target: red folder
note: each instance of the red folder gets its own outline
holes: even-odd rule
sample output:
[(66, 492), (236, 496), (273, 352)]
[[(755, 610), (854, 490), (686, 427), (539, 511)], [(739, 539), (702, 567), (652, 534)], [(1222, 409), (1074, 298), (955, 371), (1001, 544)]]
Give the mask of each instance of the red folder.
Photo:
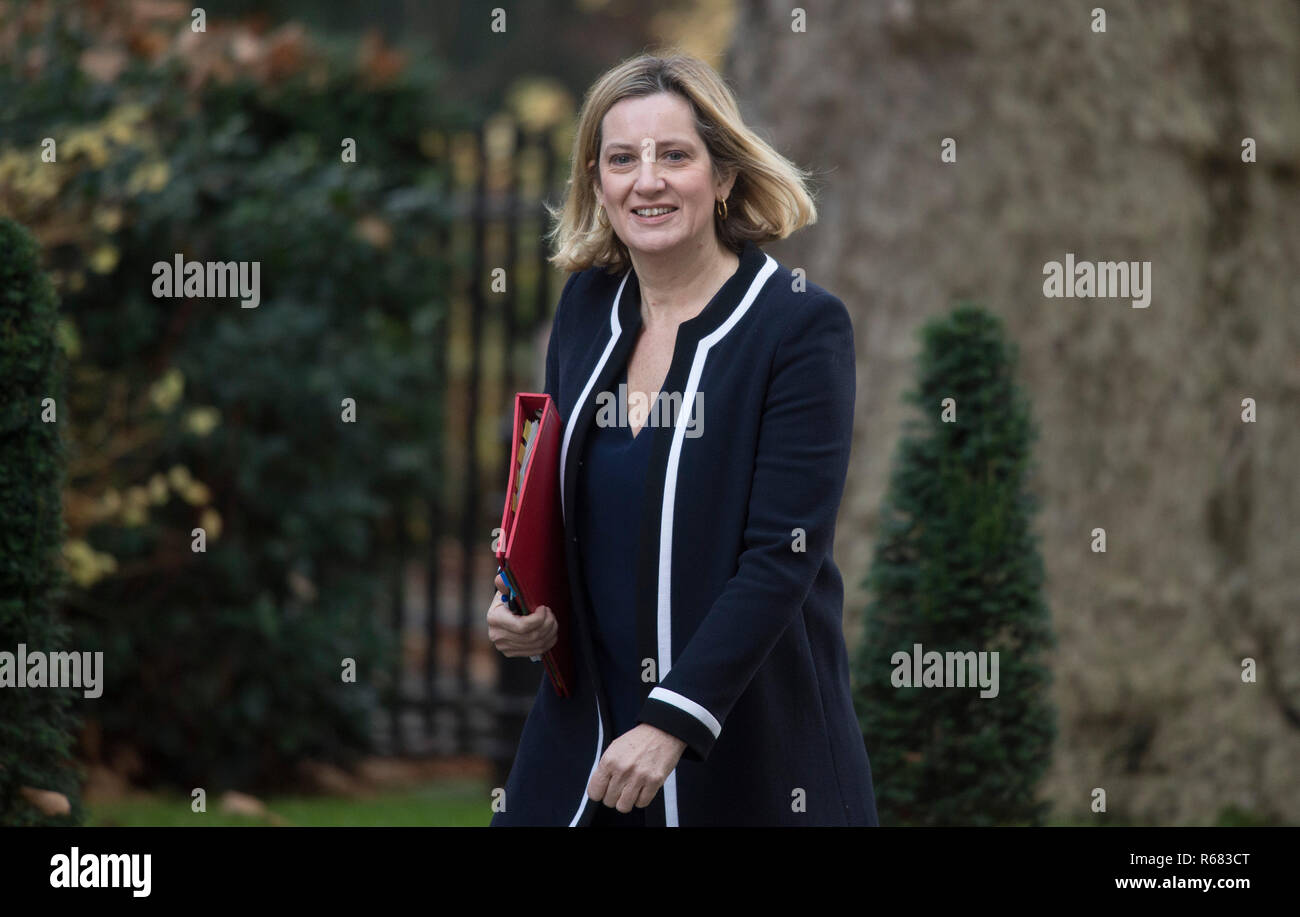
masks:
[[(496, 557), (508, 589), (507, 603), (517, 614), (528, 614), (539, 605), (549, 606), (558, 621), (557, 642), (542, 658), (555, 691), (562, 697), (570, 696), (573, 674), (570, 640), (570, 593), (567, 575), (564, 526), (560, 490), (560, 456), (563, 426), (557, 407), (548, 394), (518, 393), (515, 398), (510, 471)], [(535, 421), (529, 449), (523, 441), (525, 421)], [(520, 459), (526, 462), (520, 480)]]

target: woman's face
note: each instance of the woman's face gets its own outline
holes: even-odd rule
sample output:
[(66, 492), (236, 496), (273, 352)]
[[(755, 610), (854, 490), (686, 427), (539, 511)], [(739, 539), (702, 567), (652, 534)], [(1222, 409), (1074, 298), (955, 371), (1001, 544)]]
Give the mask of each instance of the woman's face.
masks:
[[(603, 205), (614, 232), (631, 251), (648, 254), (661, 253), (684, 245), (687, 249), (713, 243), (716, 236), (713, 223), (716, 201), (727, 198), (735, 177), (715, 183), (709, 153), (695, 129), (690, 105), (682, 98), (669, 92), (623, 99), (610, 108), (603, 120), (596, 197)], [(666, 215), (646, 216), (637, 213), (641, 208), (670, 208)]]

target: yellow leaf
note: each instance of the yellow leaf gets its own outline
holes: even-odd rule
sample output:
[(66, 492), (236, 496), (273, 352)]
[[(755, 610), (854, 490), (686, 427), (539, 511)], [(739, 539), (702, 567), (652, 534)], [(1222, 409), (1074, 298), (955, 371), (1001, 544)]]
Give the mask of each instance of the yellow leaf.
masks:
[(95, 210), (93, 217), (94, 225), (101, 230), (109, 233), (116, 232), (121, 225), (123, 216), (121, 208), (115, 207), (102, 207)]
[(186, 467), (179, 465), (175, 465), (168, 471), (168, 479), (173, 489), (180, 493), (189, 485), (192, 479), (190, 472)]
[(86, 588), (92, 585), (105, 574), (115, 572), (117, 568), (116, 559), (111, 555), (94, 551), (86, 541), (79, 539), (73, 539), (64, 544), (62, 554), (65, 564), (70, 576), (79, 586)]
[(209, 489), (202, 483), (194, 480), (182, 493), (183, 498), (192, 505), (202, 505), (207, 503), (210, 499), (211, 495)]
[(168, 490), (166, 478), (160, 473), (155, 473), (151, 478), (148, 487), (150, 498), (153, 504), (158, 505), (165, 503), (168, 498)]
[(166, 186), (170, 179), (170, 167), (166, 161), (159, 161), (154, 167), (149, 176), (149, 190), (156, 192), (159, 191)]
[(222, 529), (222, 518), (219, 512), (213, 508), (209, 507), (204, 509), (200, 517), (200, 525), (206, 532), (210, 539), (215, 539), (219, 537)]
[(116, 111), (104, 120), (104, 130), (108, 137), (112, 139), (114, 143), (121, 145), (127, 145), (134, 135), (132, 119), (121, 117)]
[(117, 265), (120, 255), (119, 250), (110, 244), (104, 244), (97, 248), (89, 260), (89, 267), (98, 274), (107, 274), (112, 272)]
[(170, 178), (170, 171), (166, 161), (157, 161), (144, 163), (137, 167), (128, 179), (126, 191), (133, 195), (146, 191), (157, 191), (165, 187)]
[(81, 344), (75, 323), (69, 318), (61, 318), (56, 327), (56, 338), (60, 347), (64, 350), (69, 359), (75, 360), (79, 357), (81, 350)]
[(164, 413), (172, 410), (180, 399), (184, 388), (184, 376), (177, 367), (171, 367), (150, 388), (149, 396), (156, 408)]
[(100, 511), (104, 517), (115, 515), (120, 509), (122, 501), (119, 492), (115, 489), (111, 487), (105, 491), (100, 500)]
[(203, 437), (208, 435), (220, 424), (220, 412), (214, 407), (196, 407), (187, 412), (185, 423), (186, 429), (198, 436)]

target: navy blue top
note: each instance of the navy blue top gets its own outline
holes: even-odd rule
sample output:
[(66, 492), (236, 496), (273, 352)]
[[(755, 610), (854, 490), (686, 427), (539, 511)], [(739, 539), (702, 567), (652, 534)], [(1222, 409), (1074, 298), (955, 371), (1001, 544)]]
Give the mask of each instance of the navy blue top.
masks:
[[(643, 701), (639, 688), (641, 667), (637, 658), (635, 591), (638, 542), (652, 430), (647, 422), (633, 438), (630, 426), (602, 426), (594, 421), (586, 440), (580, 468), (577, 513), (584, 579), (594, 622), (596, 661), (609, 696), (615, 739), (634, 727)], [(627, 379), (626, 366), (614, 387), (613, 396)]]

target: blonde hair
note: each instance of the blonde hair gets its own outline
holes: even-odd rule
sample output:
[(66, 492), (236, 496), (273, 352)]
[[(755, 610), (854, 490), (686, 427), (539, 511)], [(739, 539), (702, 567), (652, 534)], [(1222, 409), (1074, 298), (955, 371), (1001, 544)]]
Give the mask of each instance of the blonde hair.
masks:
[(719, 240), (738, 255), (747, 239), (759, 244), (784, 238), (817, 220), (816, 208), (806, 183), (813, 173), (798, 168), (745, 125), (731, 89), (711, 66), (695, 57), (675, 52), (663, 56), (647, 53), (621, 63), (601, 76), (587, 93), (578, 121), (565, 202), (560, 209), (546, 208), (556, 223), (547, 236), (555, 251), (548, 261), (568, 273), (604, 265), (612, 275), (631, 266), (628, 250), (607, 220), (600, 222), (593, 184), (599, 178), (602, 119), (612, 106), (623, 99), (670, 92), (684, 99), (693, 109), (696, 130), (709, 153), (716, 181), (735, 172), (736, 178), (726, 204), (727, 220), (720, 219), (715, 206), (714, 223)]

